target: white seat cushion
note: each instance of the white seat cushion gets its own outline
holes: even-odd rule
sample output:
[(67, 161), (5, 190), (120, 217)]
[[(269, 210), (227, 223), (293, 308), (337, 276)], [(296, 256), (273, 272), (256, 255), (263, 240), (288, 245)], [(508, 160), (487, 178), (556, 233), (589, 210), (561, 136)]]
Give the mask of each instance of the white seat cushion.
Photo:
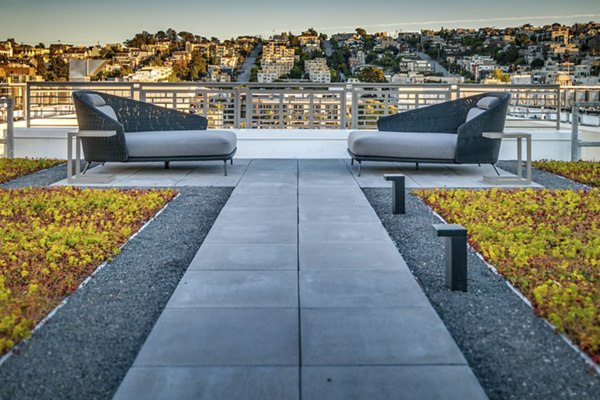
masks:
[(128, 152), (130, 157), (157, 157), (164, 158), (175, 157), (214, 156), (227, 155), (233, 152), (237, 144), (237, 138), (235, 133), (230, 131), (210, 130), (181, 130), (179, 131), (158, 131), (126, 132), (125, 135)]
[(415, 159), (428, 159), (453, 160), (455, 157), (456, 149), (457, 135), (453, 133), (429, 133), (407, 132), (363, 131), (354, 131), (349, 134), (348, 141), (348, 148), (354, 155), (365, 156)]

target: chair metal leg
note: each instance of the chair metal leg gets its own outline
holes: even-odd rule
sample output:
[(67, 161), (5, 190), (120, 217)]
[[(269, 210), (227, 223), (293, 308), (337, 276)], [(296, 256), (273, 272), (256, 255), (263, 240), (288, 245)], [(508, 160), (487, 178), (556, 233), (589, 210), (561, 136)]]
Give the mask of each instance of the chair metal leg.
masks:
[(169, 161), (165, 161), (164, 163), (165, 167), (165, 169), (169, 169)]
[(231, 158), (230, 161), (230, 165), (233, 165), (233, 158)]
[(362, 163), (359, 159), (358, 164), (358, 174), (359, 178), (361, 175), (361, 171)]
[(419, 170), (419, 164), (420, 163), (416, 162), (416, 170)]
[(82, 174), (82, 175), (86, 173), (88, 169), (91, 164), (91, 162), (89, 161), (87, 161), (85, 166), (81, 174)]
[(355, 165), (354, 164), (354, 160), (355, 159), (351, 158), (351, 166)]
[[(500, 176), (500, 174), (497, 168), (496, 168), (495, 164), (491, 164), (493, 167), (497, 175)], [(520, 169), (520, 166), (519, 167)]]
[(224, 176), (227, 176), (227, 160), (224, 160)]

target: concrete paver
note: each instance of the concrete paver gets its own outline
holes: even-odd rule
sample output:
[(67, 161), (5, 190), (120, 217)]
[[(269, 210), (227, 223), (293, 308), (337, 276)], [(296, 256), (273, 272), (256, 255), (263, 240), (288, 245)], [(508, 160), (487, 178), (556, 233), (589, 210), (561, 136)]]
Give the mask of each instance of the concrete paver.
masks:
[(297, 273), (293, 271), (187, 271), (171, 297), (167, 307), (180, 308), (192, 307), (205, 308), (246, 308), (279, 307), (296, 308), (298, 303), (298, 294)]
[(231, 400), (299, 400), (299, 372), (297, 367), (132, 367), (128, 374), (128, 378), (120, 388), (117, 397), (127, 399), (196, 400), (200, 399)]
[(188, 271), (195, 270), (228, 270), (232, 271), (245, 270), (297, 270), (297, 243), (235, 243), (234, 245), (225, 243), (204, 243), (190, 264)]
[[(246, 164), (235, 189), (146, 341), (116, 395), (116, 399), (179, 398), (216, 399), (392, 399), (415, 398), (486, 399), (485, 395), (459, 349), (418, 285), (360, 188), (360, 181), (344, 160), (253, 160)], [(181, 182), (196, 180), (193, 169)], [(449, 168), (446, 176), (459, 176)], [(375, 178), (367, 172), (366, 179)]]
[[(434, 399), (457, 400), (464, 400), (485, 399), (486, 396), (469, 367), (465, 366), (360, 366), (358, 367), (304, 367), (302, 375), (302, 399), (307, 400), (319, 400), (323, 399), (334, 400), (358, 399), (397, 400)], [(464, 383), (457, 386), (457, 382)]]
[(206, 309), (189, 307), (185, 308), (168, 308), (164, 310), (134, 362), (134, 366), (297, 366), (299, 361), (297, 308), (254, 309), (214, 308)]

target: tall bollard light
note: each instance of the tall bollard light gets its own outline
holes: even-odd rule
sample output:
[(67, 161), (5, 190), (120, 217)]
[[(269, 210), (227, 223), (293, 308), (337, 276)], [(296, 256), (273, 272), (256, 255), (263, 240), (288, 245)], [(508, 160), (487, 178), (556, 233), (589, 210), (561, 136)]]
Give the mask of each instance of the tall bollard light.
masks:
[(384, 174), (384, 179), (387, 181), (392, 181), (392, 197), (393, 195), (392, 204), (392, 210), (393, 214), (405, 214), (405, 176), (401, 174)]

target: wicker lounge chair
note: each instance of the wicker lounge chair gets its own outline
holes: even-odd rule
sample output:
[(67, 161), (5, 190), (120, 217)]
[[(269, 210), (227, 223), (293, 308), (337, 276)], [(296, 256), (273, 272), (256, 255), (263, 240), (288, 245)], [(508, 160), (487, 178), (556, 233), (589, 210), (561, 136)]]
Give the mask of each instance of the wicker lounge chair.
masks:
[(223, 160), (225, 175), (227, 175), (227, 161), (233, 162), (233, 157), (237, 149), (237, 139), (235, 133), (230, 131), (207, 130), (207, 122), (206, 118), (125, 98), (92, 91), (74, 91), (73, 97), (80, 130), (109, 130), (116, 131), (116, 135), (108, 138), (82, 138), (84, 157), (88, 164), (92, 162), (121, 162), (162, 161), (168, 169), (170, 161), (190, 161)]
[(352, 158), (352, 164), (356, 160), (359, 164), (359, 175), (362, 161), (411, 162), (415, 162), (418, 170), (419, 163), (491, 164), (494, 166), (498, 159), (501, 141), (497, 139), (487, 139), (482, 136), (482, 132), (503, 132), (510, 95), (506, 93), (485, 93), (480, 95), (468, 97), (380, 118), (377, 122), (378, 131), (352, 131), (348, 138), (348, 152)]

